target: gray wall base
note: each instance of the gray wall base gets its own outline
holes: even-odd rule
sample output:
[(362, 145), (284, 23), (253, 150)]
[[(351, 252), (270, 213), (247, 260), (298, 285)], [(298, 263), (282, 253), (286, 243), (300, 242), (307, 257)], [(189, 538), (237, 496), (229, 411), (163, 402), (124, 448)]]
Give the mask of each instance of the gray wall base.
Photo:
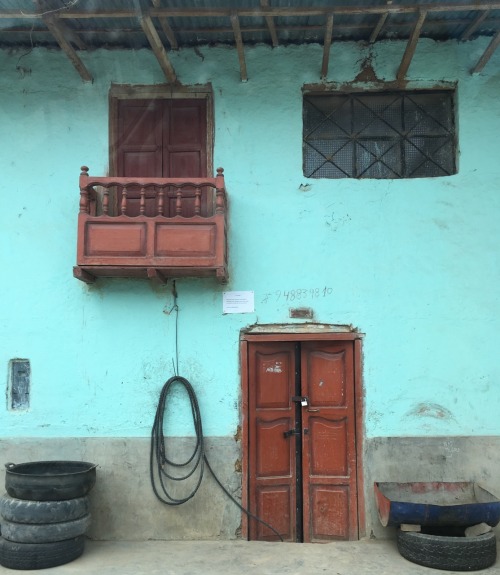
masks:
[[(173, 507), (165, 505), (156, 498), (151, 487), (149, 467), (150, 438), (61, 438), (47, 439), (13, 438), (0, 440), (0, 452), (2, 456), (0, 481), (3, 487), (5, 473), (3, 463), (51, 460), (75, 460), (88, 461), (97, 464), (97, 482), (90, 494), (92, 521), (88, 536), (98, 540), (174, 540), (233, 539), (238, 537), (241, 521), (241, 513), (237, 506), (223, 493), (206, 468), (201, 487), (193, 499), (182, 505)], [(241, 495), (241, 474), (234, 470), (239, 464), (240, 453), (239, 444), (232, 438), (208, 438), (205, 444), (208, 460), (221, 481), (238, 499)], [(168, 441), (172, 451), (167, 455), (174, 461), (183, 461), (192, 451), (193, 440), (189, 438), (176, 438)], [(183, 497), (179, 487), (174, 493), (174, 497)]]
[[(0, 483), (4, 483), (4, 469), (2, 463), (64, 459), (89, 461), (97, 464), (97, 483), (90, 494), (92, 519), (89, 537), (99, 540), (171, 540), (234, 539), (240, 536), (241, 511), (224, 495), (207, 470), (200, 489), (193, 499), (183, 505), (172, 507), (161, 503), (152, 492), (149, 471), (150, 438), (62, 438), (46, 439), (13, 438), (1, 440)], [(364, 479), (366, 518), (366, 535), (378, 538), (393, 538), (395, 529), (383, 527), (379, 521), (373, 493), (373, 481), (476, 481), (494, 494), (500, 497), (500, 437), (378, 437), (364, 440)], [(222, 482), (238, 499), (241, 495), (240, 444), (230, 437), (218, 438), (211, 437), (206, 440), (206, 449), (209, 460)], [(175, 461), (183, 461), (192, 450), (193, 439), (188, 438), (169, 439), (171, 450), (169, 457)], [(175, 497), (183, 497), (179, 487), (173, 492)], [(500, 528), (494, 529), (500, 536)]]

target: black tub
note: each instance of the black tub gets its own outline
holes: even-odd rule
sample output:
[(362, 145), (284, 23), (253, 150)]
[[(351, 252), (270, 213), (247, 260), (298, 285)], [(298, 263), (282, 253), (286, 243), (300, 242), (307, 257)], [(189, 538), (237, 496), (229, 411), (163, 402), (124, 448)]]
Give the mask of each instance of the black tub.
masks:
[(42, 501), (56, 501), (76, 498), (86, 495), (94, 486), (96, 479), (96, 465), (88, 462), (74, 461), (41, 461), (17, 464), (11, 463), (6, 463), (5, 489), (10, 496), (20, 499)]

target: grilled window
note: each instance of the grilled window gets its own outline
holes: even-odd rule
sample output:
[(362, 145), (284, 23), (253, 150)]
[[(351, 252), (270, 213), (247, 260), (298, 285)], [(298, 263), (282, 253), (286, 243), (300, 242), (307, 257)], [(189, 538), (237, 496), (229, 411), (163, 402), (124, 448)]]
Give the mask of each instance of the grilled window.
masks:
[(303, 103), (303, 169), (305, 177), (318, 178), (366, 178), (389, 179), (449, 176), (456, 173), (456, 142), (454, 112), (454, 92), (450, 90), (430, 91), (335, 94), (305, 95)]

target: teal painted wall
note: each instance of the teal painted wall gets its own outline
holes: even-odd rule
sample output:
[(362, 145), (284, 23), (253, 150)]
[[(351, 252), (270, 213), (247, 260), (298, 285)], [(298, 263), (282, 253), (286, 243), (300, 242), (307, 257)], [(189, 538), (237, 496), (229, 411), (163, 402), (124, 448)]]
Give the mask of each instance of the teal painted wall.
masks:
[[(318, 82), (323, 48), (316, 46), (247, 49), (248, 83), (240, 83), (237, 53), (227, 48), (201, 49), (204, 60), (188, 49), (170, 55), (182, 84), (213, 83), (215, 116), (214, 166), (224, 166), (230, 202), (230, 284), (223, 287), (210, 280), (179, 280), (179, 372), (191, 380), (198, 394), (206, 435), (233, 435), (239, 422), (239, 329), (255, 323), (288, 323), (290, 305), (310, 305), (318, 322), (353, 325), (365, 334), (363, 346), (366, 436), (402, 435), (495, 435), (500, 433), (500, 371), (497, 351), (500, 340), (499, 184), (498, 137), (500, 130), (500, 53), (493, 57), (480, 75), (468, 74), (488, 44), (488, 38), (466, 43), (420, 41), (408, 75), (411, 87), (429, 87), (442, 82), (457, 83), (459, 147), (459, 174), (446, 178), (405, 180), (307, 180), (302, 173), (302, 86)], [(108, 167), (108, 93), (111, 83), (151, 84), (165, 81), (151, 52), (92, 51), (82, 56), (96, 81), (85, 85), (63, 54), (37, 49), (27, 54), (0, 52), (0, 230), (0, 254), (3, 292), (0, 301), (0, 379), (7, 392), (0, 420), (1, 437), (148, 436), (161, 386), (173, 372), (175, 320), (163, 312), (173, 304), (170, 288), (154, 288), (143, 280), (101, 280), (92, 288), (74, 279), (79, 168), (86, 163), (92, 175), (104, 175)], [(32, 366), (31, 406), (25, 413), (8, 410), (7, 391), (10, 358), (29, 358)], [(353, 82), (369, 50), (357, 44), (333, 45), (328, 82)], [(371, 48), (372, 65), (380, 80), (393, 80), (406, 44), (380, 43)], [(255, 314), (222, 315), (222, 290), (255, 290)], [(193, 432), (187, 403), (176, 397), (167, 430), (180, 436)], [(306, 290), (303, 298), (291, 304), (292, 290)]]

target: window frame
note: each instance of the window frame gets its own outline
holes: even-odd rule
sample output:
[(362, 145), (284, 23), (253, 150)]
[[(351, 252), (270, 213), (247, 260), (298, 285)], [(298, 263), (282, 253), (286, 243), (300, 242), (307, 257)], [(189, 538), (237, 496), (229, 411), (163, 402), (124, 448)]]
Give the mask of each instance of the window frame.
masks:
[[(447, 177), (457, 174), (459, 153), (458, 137), (457, 90), (456, 83), (442, 86), (424, 87), (402, 89), (392, 84), (368, 90), (354, 88), (347, 90), (340, 87), (330, 87), (311, 85), (303, 87), (302, 102), (302, 175), (309, 179), (330, 179), (334, 180), (345, 179), (413, 179)], [(344, 172), (344, 176), (314, 175), (324, 164), (319, 163), (313, 170), (306, 170), (308, 142), (307, 137), (317, 129), (306, 125), (306, 107), (308, 98), (322, 97), (326, 98), (330, 97), (345, 98), (346, 102), (356, 96), (363, 105), (362, 98), (379, 95), (388, 97), (392, 95), (401, 98), (401, 106), (405, 103), (404, 96), (433, 95), (445, 95), (448, 99), (447, 103), (450, 116), (449, 126), (442, 126), (448, 133), (434, 134), (430, 131), (419, 134), (415, 132), (410, 136), (404, 133), (403, 118), (401, 131), (388, 123), (388, 136), (379, 135), (380, 141), (396, 142), (379, 157), (381, 157), (397, 145), (400, 155), (397, 165), (383, 162), (387, 172), (393, 172), (393, 177), (387, 175), (379, 177), (364, 174), (367, 170), (372, 170), (379, 161), (373, 162), (359, 174), (356, 153), (356, 148), (361, 145), (369, 155), (373, 153), (361, 143), (357, 144), (359, 132), (354, 131), (352, 124), (349, 132), (338, 128), (337, 137), (332, 129), (333, 138), (317, 138), (317, 142), (338, 142), (345, 141), (347, 145), (351, 142), (355, 144), (352, 148), (352, 160), (349, 173), (345, 172), (341, 167), (332, 162), (332, 168), (338, 172)], [(434, 163), (444, 173), (438, 174), (429, 173), (410, 175), (419, 170), (428, 161), (434, 161), (432, 155), (447, 145), (452, 147), (448, 158), (449, 170), (445, 164)], [(427, 158), (409, 174), (410, 165), (405, 160), (404, 147), (406, 142), (414, 146), (422, 156)], [(419, 148), (410, 138), (425, 138), (429, 143), (432, 137), (441, 137), (447, 140), (437, 150), (428, 152), (424, 148)], [(427, 116), (436, 121), (431, 112), (422, 107), (422, 121)], [(377, 142), (377, 135), (366, 136), (367, 141)], [(377, 113), (367, 105), (367, 110), (375, 116)], [(330, 159), (346, 146), (344, 145), (330, 156)], [(352, 119), (354, 114), (350, 113), (347, 118)], [(321, 149), (316, 149), (317, 154), (322, 154)], [(419, 124), (415, 124), (410, 131), (414, 130)], [(325, 113), (325, 118), (329, 118), (323, 110), (319, 113)], [(379, 120), (385, 121), (380, 115)], [(414, 103), (414, 107), (421, 107)]]
[(214, 121), (213, 92), (211, 84), (191, 86), (176, 86), (175, 88), (168, 84), (144, 85), (112, 84), (109, 93), (109, 176), (117, 176), (116, 157), (116, 145), (118, 129), (118, 100), (133, 99), (207, 99), (207, 122), (206, 143), (207, 165), (207, 174), (214, 174), (213, 154), (214, 142)]

